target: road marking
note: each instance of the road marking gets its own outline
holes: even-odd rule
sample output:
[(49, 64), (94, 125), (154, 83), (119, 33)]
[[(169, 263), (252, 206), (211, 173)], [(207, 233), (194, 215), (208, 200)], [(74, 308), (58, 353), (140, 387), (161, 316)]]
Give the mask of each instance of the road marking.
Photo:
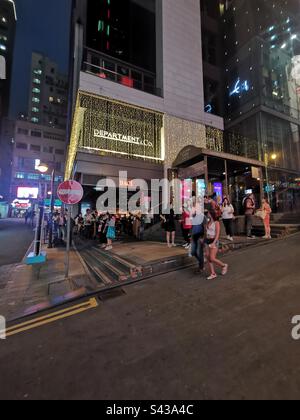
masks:
[(88, 310), (93, 309), (98, 307), (97, 299), (93, 298), (88, 301), (50, 314), (37, 318), (31, 320), (14, 326), (6, 329), (6, 337), (8, 337), (40, 327), (63, 319), (79, 314)]

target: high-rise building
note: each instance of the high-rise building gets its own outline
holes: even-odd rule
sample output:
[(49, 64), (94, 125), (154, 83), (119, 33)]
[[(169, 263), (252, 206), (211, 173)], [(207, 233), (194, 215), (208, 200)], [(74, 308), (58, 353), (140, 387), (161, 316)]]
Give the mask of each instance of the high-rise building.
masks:
[(11, 169), (12, 149), (12, 140), (13, 136), (10, 129), (11, 123), (7, 120), (9, 107), (12, 67), (13, 55), (14, 49), (15, 31), (17, 19), (15, 4), (13, 0), (0, 0), (0, 125), (1, 123), (0, 132), (0, 191), (0, 201), (8, 199), (9, 194)]
[(300, 82), (299, 74), (300, 50), (300, 4), (298, 0), (275, 0), (271, 2), (267, 0), (234, 0), (220, 2), (220, 10), (222, 21), (223, 42), (224, 78), (226, 82), (224, 93), (224, 109), (226, 136), (227, 141), (237, 154), (242, 153), (248, 148), (253, 157), (263, 162), (265, 166), (264, 176), (265, 180), (264, 192), (269, 196), (274, 210), (287, 211), (294, 208), (300, 201)]
[(28, 118), (30, 122), (37, 124), (65, 130), (67, 123), (68, 95), (68, 77), (60, 73), (57, 64), (44, 55), (33, 52), (32, 57), (29, 95), (28, 112)]
[[(223, 47), (224, 38), (220, 22), (226, 8), (218, 2), (193, 0), (116, 0), (95, 2), (94, 1), (73, 1), (72, 45), (70, 66), (71, 86), (70, 143), (66, 174), (81, 181), (85, 189), (85, 206), (94, 206), (99, 195), (96, 187), (98, 180), (109, 177), (116, 180), (120, 170), (127, 170), (129, 183), (134, 177), (149, 180), (167, 176), (192, 181), (193, 189), (201, 188), (210, 193), (216, 192), (220, 197), (230, 193), (238, 209), (249, 190), (255, 192), (259, 199), (263, 193), (263, 172), (266, 164), (258, 153), (253, 153), (250, 139), (237, 135), (237, 142), (224, 138), (224, 126), (222, 117), (226, 103), (224, 94), (227, 90), (222, 65), (225, 61)], [(248, 85), (241, 74), (241, 85), (245, 91)], [(201, 17), (201, 8), (207, 18)]]
[(10, 97), (10, 91), (12, 67), (13, 55), (14, 49), (15, 31), (17, 19), (15, 4), (13, 0), (0, 0), (0, 117), (4, 116), (8, 116), (9, 103)]
[[(34, 123), (22, 120), (18, 120), (13, 123), (10, 132), (13, 136), (12, 179), (11, 177), (10, 200), (12, 207), (12, 211), (18, 214), (24, 212), (32, 206), (33, 201), (42, 198), (50, 200), (49, 192), (51, 191), (51, 172), (55, 168), (56, 176), (56, 183), (62, 182), (65, 164), (65, 130), (56, 129), (39, 125)], [(46, 164), (49, 168), (49, 172), (45, 174), (40, 173), (38, 168), (41, 163)]]

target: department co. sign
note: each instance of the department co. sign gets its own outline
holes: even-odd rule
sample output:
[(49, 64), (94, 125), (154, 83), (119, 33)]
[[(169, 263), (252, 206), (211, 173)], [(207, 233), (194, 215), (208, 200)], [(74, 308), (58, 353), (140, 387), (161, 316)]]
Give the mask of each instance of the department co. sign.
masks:
[(98, 152), (102, 155), (110, 155), (144, 160), (159, 161), (163, 161), (163, 154), (164, 148), (162, 144), (163, 115), (159, 113), (149, 110), (135, 107), (131, 105), (106, 99), (106, 98), (91, 96), (82, 92), (80, 95), (80, 107), (84, 109), (83, 126), (81, 132), (79, 144), (79, 148), (92, 153)]

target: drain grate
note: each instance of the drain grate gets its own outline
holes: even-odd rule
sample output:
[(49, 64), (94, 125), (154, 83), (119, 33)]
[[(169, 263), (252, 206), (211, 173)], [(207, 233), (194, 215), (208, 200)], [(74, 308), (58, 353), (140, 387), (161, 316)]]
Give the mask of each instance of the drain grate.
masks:
[(115, 289), (104, 291), (98, 296), (100, 300), (104, 302), (109, 300), (121, 297), (126, 295), (126, 293), (122, 288), (118, 288), (116, 289)]

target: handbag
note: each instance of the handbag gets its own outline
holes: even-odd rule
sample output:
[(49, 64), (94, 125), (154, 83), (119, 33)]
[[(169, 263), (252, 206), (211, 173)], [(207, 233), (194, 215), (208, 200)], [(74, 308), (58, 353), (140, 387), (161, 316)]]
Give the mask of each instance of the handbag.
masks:
[(258, 210), (255, 214), (255, 216), (263, 220), (265, 219), (267, 215), (266, 211), (262, 210)]

